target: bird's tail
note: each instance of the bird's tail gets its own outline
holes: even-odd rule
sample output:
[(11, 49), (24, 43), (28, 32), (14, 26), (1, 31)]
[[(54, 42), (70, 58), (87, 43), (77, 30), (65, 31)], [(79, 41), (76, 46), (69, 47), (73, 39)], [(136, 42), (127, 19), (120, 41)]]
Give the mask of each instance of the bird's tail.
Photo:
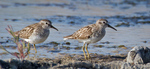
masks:
[(15, 36), (19, 36), (19, 31), (15, 32), (13, 32)]
[(72, 35), (67, 36), (63, 37), (65, 39), (63, 40), (73, 39)]

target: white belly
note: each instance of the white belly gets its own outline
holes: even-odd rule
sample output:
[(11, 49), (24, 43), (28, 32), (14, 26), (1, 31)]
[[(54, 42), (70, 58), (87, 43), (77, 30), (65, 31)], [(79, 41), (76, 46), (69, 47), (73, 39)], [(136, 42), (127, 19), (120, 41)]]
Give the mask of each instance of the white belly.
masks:
[(23, 39), (26, 41), (32, 44), (37, 44), (41, 43), (45, 41), (49, 35), (49, 30), (47, 33), (46, 31), (43, 35), (42, 33), (42, 37), (41, 35), (33, 35), (28, 38), (30, 39)]
[(105, 31), (104, 29), (101, 33), (97, 33), (92, 36), (91, 38), (82, 40), (78, 40), (79, 42), (88, 43), (95, 43), (101, 40), (105, 35)]
[(95, 43), (101, 40), (103, 37), (93, 37), (93, 38), (82, 40), (78, 40), (79, 42), (88, 43)]
[(47, 38), (48, 37), (43, 37), (43, 38), (36, 36), (33, 37), (28, 39), (23, 39), (26, 41), (32, 44), (38, 44), (44, 42)]

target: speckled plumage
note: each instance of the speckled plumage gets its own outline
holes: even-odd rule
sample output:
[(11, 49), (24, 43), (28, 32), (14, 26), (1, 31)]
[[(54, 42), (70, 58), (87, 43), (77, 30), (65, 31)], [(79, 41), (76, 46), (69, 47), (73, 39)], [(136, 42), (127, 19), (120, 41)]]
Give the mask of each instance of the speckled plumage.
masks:
[(36, 30), (37, 25), (40, 25), (37, 23), (30, 25), (26, 27), (19, 31), (15, 32), (15, 35), (18, 36), (19, 34), (19, 37), (25, 39), (29, 39), (29, 38), (32, 34), (34, 30)]
[(112, 28), (112, 29), (116, 30), (116, 29), (109, 25), (107, 20), (105, 19), (98, 19), (100, 20), (96, 20), (98, 21), (94, 24), (89, 25), (82, 28), (75, 32), (71, 35), (67, 36), (64, 37), (64, 40), (70, 39), (74, 39), (80, 41), (78, 42), (83, 42), (84, 43), (83, 48), (83, 50), (85, 58), (86, 58), (85, 52), (84, 49), (85, 44), (87, 44), (87, 46), (85, 47), (87, 51), (88, 55), (88, 57), (90, 57), (88, 52), (87, 47), (90, 43), (94, 43), (100, 41), (105, 35), (105, 28), (108, 27)]
[(50, 31), (49, 33), (49, 28), (53, 28), (57, 30), (59, 29), (56, 29), (56, 28), (52, 26), (51, 21), (47, 20), (48, 19), (44, 19), (42, 20), (38, 23), (33, 24), (26, 27), (19, 31), (15, 32), (15, 35), (18, 36), (19, 34), (19, 37), (28, 42), (32, 44), (36, 44), (41, 43), (45, 41), (49, 35)]

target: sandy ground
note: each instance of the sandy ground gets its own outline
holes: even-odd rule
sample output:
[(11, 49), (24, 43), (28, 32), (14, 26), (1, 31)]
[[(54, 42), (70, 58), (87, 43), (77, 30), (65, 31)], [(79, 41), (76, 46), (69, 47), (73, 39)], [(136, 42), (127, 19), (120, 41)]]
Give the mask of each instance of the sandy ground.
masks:
[[(85, 60), (83, 55), (73, 55), (63, 54), (66, 56), (60, 57), (56, 57), (55, 59), (45, 58), (33, 58), (35, 57), (25, 58), (27, 59), (22, 61), (13, 59), (5, 60), (0, 60), (0, 64), (1, 68), (5, 68), (5, 69), (9, 68), (16, 69), (14, 68), (25, 69), (50, 69), (55, 68), (53, 69), (57, 68), (55, 69), (59, 68), (60, 69), (69, 68), (93, 68), (91, 69), (96, 68), (100, 67), (96, 65), (98, 64), (102, 64), (104, 63), (105, 65), (106, 61), (108, 63), (113, 61), (114, 63), (114, 61), (119, 62), (124, 62), (126, 57), (126, 55), (115, 56), (105, 55), (94, 54), (90, 54), (92, 58), (87, 60)], [(106, 67), (108, 67), (107, 65)]]

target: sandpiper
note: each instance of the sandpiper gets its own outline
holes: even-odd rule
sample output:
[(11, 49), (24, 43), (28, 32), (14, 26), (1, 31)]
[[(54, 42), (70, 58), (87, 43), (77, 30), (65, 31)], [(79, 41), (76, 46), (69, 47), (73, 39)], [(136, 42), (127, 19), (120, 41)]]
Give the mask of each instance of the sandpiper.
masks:
[(49, 29), (52, 28), (58, 31), (58, 29), (53, 26), (51, 21), (47, 20), (48, 19), (44, 19), (42, 20), (38, 23), (33, 24), (26, 27), (19, 31), (15, 32), (15, 35), (18, 36), (19, 34), (19, 37), (27, 42), (31, 43), (32, 44), (33, 44), (36, 54), (37, 52), (35, 45), (36, 44), (37, 44), (41, 43), (45, 41), (49, 35), (50, 32)]
[[(97, 20), (95, 24), (92, 24), (84, 27), (75, 32), (71, 35), (67, 36), (64, 37), (64, 40), (70, 39), (74, 39), (80, 41), (78, 42), (83, 42), (84, 43), (82, 48), (83, 50), (84, 56), (86, 60), (87, 58), (84, 50), (86, 49), (88, 58), (89, 60), (90, 56), (88, 50), (89, 49), (87, 49), (89, 44), (91, 43), (95, 43), (99, 41), (104, 37), (106, 32), (105, 33), (105, 28), (108, 27), (109, 27), (117, 31), (118, 30), (108, 24), (108, 21), (105, 19), (101, 19)], [(85, 44), (87, 44), (86, 46), (85, 48)]]

